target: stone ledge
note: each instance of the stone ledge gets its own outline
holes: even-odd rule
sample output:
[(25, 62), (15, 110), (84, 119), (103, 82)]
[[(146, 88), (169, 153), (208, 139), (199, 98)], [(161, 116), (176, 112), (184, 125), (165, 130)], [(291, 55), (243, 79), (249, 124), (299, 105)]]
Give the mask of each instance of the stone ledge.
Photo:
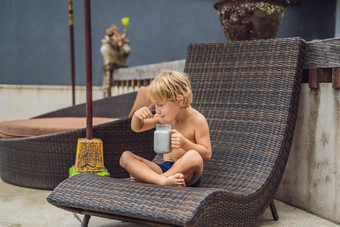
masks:
[(121, 68), (115, 71), (114, 74), (114, 80), (142, 80), (151, 79), (155, 77), (163, 70), (173, 70), (181, 72), (183, 72), (185, 63), (185, 60), (179, 60), (175, 61), (172, 61), (146, 65), (132, 67), (126, 68)]

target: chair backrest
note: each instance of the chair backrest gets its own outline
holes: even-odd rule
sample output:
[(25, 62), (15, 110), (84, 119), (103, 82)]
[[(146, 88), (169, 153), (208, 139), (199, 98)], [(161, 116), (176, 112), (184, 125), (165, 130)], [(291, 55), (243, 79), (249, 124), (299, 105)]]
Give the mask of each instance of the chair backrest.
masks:
[(185, 69), (191, 80), (193, 92), (193, 107), (202, 113), (207, 119), (209, 126), (213, 152), (212, 159), (205, 164), (204, 169), (202, 187), (212, 187), (223, 188), (241, 195), (249, 194), (268, 183), (276, 188), (281, 179), (288, 157), (293, 135), (297, 113), (302, 75), (303, 57), (305, 42), (299, 38), (283, 39), (235, 42), (212, 44), (190, 44), (188, 48)]

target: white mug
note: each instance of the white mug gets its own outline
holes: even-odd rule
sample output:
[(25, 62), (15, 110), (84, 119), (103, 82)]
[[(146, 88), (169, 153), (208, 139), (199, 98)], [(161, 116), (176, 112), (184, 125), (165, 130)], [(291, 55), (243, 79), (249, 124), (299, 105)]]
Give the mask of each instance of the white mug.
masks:
[(156, 126), (156, 130), (154, 133), (154, 151), (157, 153), (163, 154), (168, 153), (172, 151), (171, 144), (171, 134), (170, 129), (171, 131), (171, 125), (169, 124), (157, 124)]

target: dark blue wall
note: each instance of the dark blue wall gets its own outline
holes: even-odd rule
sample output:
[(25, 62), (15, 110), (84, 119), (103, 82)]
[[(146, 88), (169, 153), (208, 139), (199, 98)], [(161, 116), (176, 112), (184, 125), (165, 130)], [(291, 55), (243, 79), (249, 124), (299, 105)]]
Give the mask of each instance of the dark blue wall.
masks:
[[(123, 27), (120, 23), (120, 19), (126, 16), (130, 17), (130, 29), (128, 37), (131, 42), (132, 52), (127, 62), (128, 66), (133, 66), (175, 60), (184, 59), (188, 43), (213, 42), (226, 42), (216, 11), (213, 7), (215, 0), (91, 0), (92, 14), (93, 85), (102, 85), (102, 69), (103, 61), (100, 51), (101, 40), (105, 34), (106, 29), (115, 23)], [(68, 0), (0, 0), (0, 84), (29, 84), (70, 85), (70, 61), (68, 15)], [(334, 37), (336, 0), (302, 0), (301, 5), (288, 7), (281, 27), (277, 37), (286, 37), (299, 36), (308, 40)], [(76, 77), (77, 85), (85, 85), (84, 21), (83, 6), (83, 0), (74, 0), (74, 22), (76, 61)]]

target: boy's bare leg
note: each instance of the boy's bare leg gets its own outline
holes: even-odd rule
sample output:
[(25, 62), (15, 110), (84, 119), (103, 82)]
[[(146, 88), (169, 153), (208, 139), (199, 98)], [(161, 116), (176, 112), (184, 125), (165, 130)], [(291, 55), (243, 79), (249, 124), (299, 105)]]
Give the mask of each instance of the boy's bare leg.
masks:
[(170, 176), (166, 176), (161, 173), (163, 173), (160, 167), (156, 164), (152, 162), (138, 156), (128, 151), (127, 151), (122, 154), (120, 161), (120, 165), (128, 171), (132, 177), (138, 181), (162, 185), (172, 185), (185, 186), (184, 178), (183, 174), (179, 173), (175, 173)]
[(190, 186), (190, 185), (195, 183), (200, 177), (203, 171), (203, 160), (199, 153), (193, 150), (189, 150), (191, 151), (186, 152), (181, 158), (177, 160), (171, 168), (166, 172), (162, 175), (169, 176), (170, 176), (177, 173), (183, 173), (186, 184), (186, 185)]

